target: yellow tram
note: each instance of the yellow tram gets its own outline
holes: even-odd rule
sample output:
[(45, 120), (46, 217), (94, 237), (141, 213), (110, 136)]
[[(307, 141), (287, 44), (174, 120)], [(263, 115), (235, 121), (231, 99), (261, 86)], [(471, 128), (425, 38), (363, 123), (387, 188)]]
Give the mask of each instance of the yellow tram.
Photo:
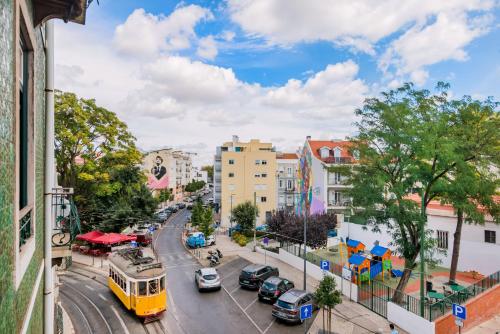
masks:
[(167, 307), (167, 298), (165, 282), (166, 274), (161, 262), (156, 260), (152, 250), (148, 248), (125, 248), (116, 251), (111, 254), (109, 258), (109, 269), (108, 286), (128, 310), (132, 310), (135, 314), (146, 322), (154, 320), (159, 317), (161, 313), (165, 311)]

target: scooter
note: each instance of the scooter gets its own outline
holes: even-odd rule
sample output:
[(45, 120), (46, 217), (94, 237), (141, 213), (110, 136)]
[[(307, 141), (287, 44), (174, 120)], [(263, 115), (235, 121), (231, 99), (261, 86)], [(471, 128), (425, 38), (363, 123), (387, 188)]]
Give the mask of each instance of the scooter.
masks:
[(222, 252), (218, 249), (216, 249), (217, 254), (219, 258), (223, 258), (223, 256)]
[(213, 267), (219, 264), (220, 263), (219, 261), (219, 257), (217, 255), (213, 254), (210, 258), (210, 266)]

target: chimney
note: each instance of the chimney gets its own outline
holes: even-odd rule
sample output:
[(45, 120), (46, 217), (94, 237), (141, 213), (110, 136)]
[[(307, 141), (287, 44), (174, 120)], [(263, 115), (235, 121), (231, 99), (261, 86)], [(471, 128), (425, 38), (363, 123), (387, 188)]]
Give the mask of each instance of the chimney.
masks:
[(232, 137), (232, 141), (234, 145), (236, 143), (239, 142), (239, 137), (237, 135), (233, 135)]
[(309, 134), (307, 137), (306, 135), (306, 140), (311, 140), (311, 136)]

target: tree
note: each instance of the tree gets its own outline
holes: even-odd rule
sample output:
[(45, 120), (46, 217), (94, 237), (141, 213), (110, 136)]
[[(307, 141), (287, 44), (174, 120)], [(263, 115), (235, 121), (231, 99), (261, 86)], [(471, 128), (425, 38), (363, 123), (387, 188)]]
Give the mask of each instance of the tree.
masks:
[(84, 229), (99, 228), (105, 231), (118, 231), (126, 225), (147, 221), (151, 219), (157, 206), (157, 201), (146, 187), (146, 178), (139, 168), (142, 156), (135, 146), (135, 139), (130, 133), (125, 123), (119, 120), (116, 114), (96, 105), (93, 99), (80, 99), (74, 94), (57, 91), (55, 95), (55, 152), (60, 186), (74, 188), (74, 198), (79, 211)]
[(233, 208), (232, 212), (232, 216), (235, 222), (241, 227), (242, 231), (248, 231), (253, 229), (254, 227), (256, 217), (258, 214), (258, 208), (249, 201), (244, 202), (239, 204)]
[(205, 208), (207, 209), (203, 209), (203, 211), (201, 215), (201, 220), (199, 224), (199, 231), (205, 233), (203, 234), (207, 237), (213, 234), (214, 230), (213, 225), (213, 213), (211, 208)]
[(186, 185), (185, 190), (187, 192), (195, 192), (201, 189), (205, 186), (205, 182), (201, 180), (199, 181), (194, 181), (194, 180), (192, 181)]
[(170, 190), (166, 188), (164, 189), (163, 189), (159, 192), (158, 197), (159, 202), (161, 203), (172, 200), (173, 199), (173, 195), (170, 191)]
[(195, 205), (193, 207), (191, 215), (191, 225), (194, 226), (198, 226), (201, 222), (202, 221), (203, 209), (202, 205), (200, 201), (196, 201)]
[[(398, 89), (382, 93), (380, 98), (371, 98), (366, 100), (363, 107), (355, 112), (361, 119), (356, 123), (359, 134), (351, 140), (355, 143), (351, 149), (359, 152), (361, 157), (360, 164), (350, 170), (345, 170), (349, 175), (352, 186), (349, 192), (353, 200), (352, 209), (364, 208), (356, 213), (365, 218), (374, 231), (379, 232), (382, 225), (387, 227), (392, 236), (396, 252), (405, 258), (405, 269), (392, 300), (400, 302), (412, 271), (416, 265), (417, 256), (423, 251), (426, 262), (433, 263), (436, 249), (432, 231), (424, 228), (426, 217), (421, 213), (433, 199), (443, 194), (446, 179), (454, 172), (459, 164), (476, 161), (480, 158), (483, 150), (478, 141), (470, 139), (467, 150), (462, 149), (465, 145), (456, 141), (456, 137), (450, 134), (463, 130), (463, 124), (454, 120), (457, 104), (449, 99), (447, 93), (448, 86), (440, 82), (434, 95), (426, 90), (415, 90), (410, 83)], [(415, 190), (420, 194), (420, 199), (415, 202)], [(425, 235), (425, 242), (420, 238), (422, 231)], [(421, 199), (424, 208), (419, 207)], [(472, 149), (477, 150), (471, 155)]]
[(201, 169), (203, 171), (207, 171), (208, 177), (208, 182), (213, 182), (213, 180), (214, 166), (212, 165), (204, 165), (206, 166), (202, 166)]
[[(269, 231), (276, 234), (276, 238), (281, 243), (284, 241), (288, 241), (297, 242), (303, 244), (304, 238), (304, 217), (291, 212), (280, 210), (272, 214), (268, 224)], [(312, 248), (326, 247), (328, 231), (334, 229), (337, 224), (336, 215), (333, 213), (320, 213), (307, 216), (307, 245)]]
[(324, 275), (323, 279), (321, 280), (317, 289), (314, 294), (314, 298), (318, 305), (322, 309), (323, 315), (323, 333), (325, 333), (325, 311), (327, 311), (328, 316), (327, 321), (328, 333), (330, 333), (332, 326), (331, 317), (333, 308), (338, 304), (342, 303), (342, 299), (340, 291), (336, 290), (336, 283), (334, 278), (330, 275)]

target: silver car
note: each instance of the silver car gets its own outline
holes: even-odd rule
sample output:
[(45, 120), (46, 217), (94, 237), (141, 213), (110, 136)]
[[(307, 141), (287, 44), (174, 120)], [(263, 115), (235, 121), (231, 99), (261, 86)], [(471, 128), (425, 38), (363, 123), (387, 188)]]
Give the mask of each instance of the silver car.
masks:
[(221, 282), (220, 277), (218, 273), (215, 268), (200, 268), (195, 273), (195, 282), (197, 286), (199, 291), (206, 290), (221, 290)]

